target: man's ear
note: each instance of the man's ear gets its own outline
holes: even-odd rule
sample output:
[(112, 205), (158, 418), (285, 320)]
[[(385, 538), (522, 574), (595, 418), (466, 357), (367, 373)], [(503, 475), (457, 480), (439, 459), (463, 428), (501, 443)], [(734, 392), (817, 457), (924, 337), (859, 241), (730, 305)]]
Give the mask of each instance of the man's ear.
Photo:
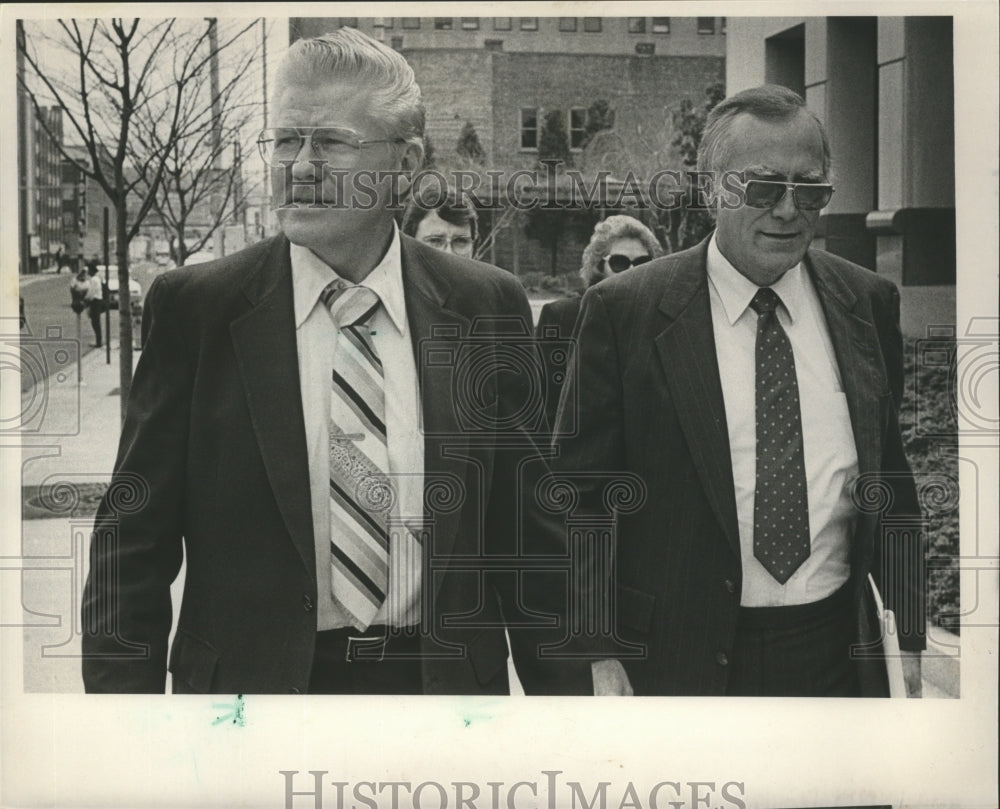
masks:
[(423, 148), (421, 144), (409, 142), (404, 142), (399, 153), (398, 171), (402, 172), (397, 189), (405, 196), (411, 187), (413, 179), (423, 166)]
[(424, 153), (422, 145), (417, 143), (405, 142), (401, 158), (401, 170), (411, 172), (411, 174), (415, 174), (422, 168)]

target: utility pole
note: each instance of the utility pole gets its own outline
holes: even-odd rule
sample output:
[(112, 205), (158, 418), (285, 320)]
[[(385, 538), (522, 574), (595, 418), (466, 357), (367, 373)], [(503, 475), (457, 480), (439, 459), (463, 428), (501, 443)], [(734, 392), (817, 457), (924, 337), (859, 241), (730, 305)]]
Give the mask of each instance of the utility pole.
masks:
[[(213, 180), (213, 192), (211, 196), (212, 215), (215, 222), (221, 222), (221, 210), (222, 204), (217, 185), (222, 169), (221, 126), (221, 110), (219, 81), (217, 18), (206, 18), (209, 24), (210, 72), (210, 83), (212, 114), (212, 140), (213, 158), (212, 162)], [(217, 226), (213, 235), (213, 258), (218, 259), (223, 256), (224, 244), (223, 228)]]

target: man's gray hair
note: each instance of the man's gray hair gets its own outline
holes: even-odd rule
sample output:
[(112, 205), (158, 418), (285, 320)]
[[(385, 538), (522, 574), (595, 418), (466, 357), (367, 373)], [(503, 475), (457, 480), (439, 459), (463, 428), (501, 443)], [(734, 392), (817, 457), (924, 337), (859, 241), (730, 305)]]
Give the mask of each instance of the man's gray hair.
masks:
[(634, 238), (641, 242), (653, 259), (663, 254), (663, 248), (651, 230), (639, 220), (627, 215), (612, 215), (596, 225), (590, 241), (583, 252), (580, 276), (588, 287), (605, 277), (601, 268), (601, 261), (608, 253), (611, 243), (621, 238)]
[(729, 147), (728, 136), (733, 120), (743, 112), (766, 121), (786, 121), (803, 112), (815, 121), (822, 139), (823, 153), (823, 169), (828, 179), (831, 175), (831, 156), (828, 138), (823, 124), (807, 107), (802, 97), (788, 88), (778, 85), (764, 85), (742, 91), (724, 99), (708, 113), (697, 157), (698, 171), (718, 173), (724, 170)]
[(399, 53), (354, 28), (342, 27), (338, 31), (311, 38), (297, 40), (289, 48), (276, 73), (276, 94), (289, 85), (337, 80), (356, 82), (371, 100), (374, 116), (383, 119), (390, 130), (387, 134), (419, 146), (422, 154), (425, 116), (420, 90), (411, 67)]

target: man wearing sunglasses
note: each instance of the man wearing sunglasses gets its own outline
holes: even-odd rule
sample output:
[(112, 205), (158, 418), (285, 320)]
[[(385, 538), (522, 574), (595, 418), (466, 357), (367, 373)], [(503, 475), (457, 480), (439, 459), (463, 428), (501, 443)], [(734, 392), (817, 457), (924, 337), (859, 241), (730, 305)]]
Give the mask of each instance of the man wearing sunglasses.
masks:
[(642, 508), (618, 517), (613, 595), (619, 638), (645, 648), (642, 658), (593, 664), (599, 693), (678, 695), (855, 696), (889, 695), (870, 573), (887, 605), (902, 617), (899, 638), (909, 692), (918, 695), (924, 616), (922, 549), (915, 486), (903, 449), (897, 415), (903, 383), (898, 290), (875, 273), (811, 246), (821, 209), (833, 198), (829, 146), (822, 125), (798, 95), (782, 87), (764, 85), (724, 99), (709, 115), (699, 153), (699, 170), (713, 174), (716, 229), (702, 244), (607, 279), (586, 292), (578, 325), (578, 358), (562, 403), (579, 402), (575, 433), (562, 406), (557, 426), (557, 470), (595, 472), (593, 486), (581, 483), (580, 506), (600, 512), (601, 477), (620, 469), (640, 476), (648, 489)]
[[(519, 282), (506, 271), (432, 248), (397, 231), (391, 202), (422, 159), (424, 111), (413, 71), (400, 54), (352, 28), (293, 43), (276, 75), (272, 126), (259, 135), (260, 154), (269, 166), (282, 234), (210, 264), (175, 270), (151, 286), (143, 318), (144, 348), (132, 388), (113, 482), (98, 512), (84, 601), (83, 676), (87, 691), (162, 692), (169, 667), (175, 693), (509, 694), (506, 624), (521, 685), (527, 693), (592, 693), (590, 665), (541, 659), (537, 649), (566, 635), (564, 572), (522, 562), (566, 556), (564, 527), (552, 516), (519, 510), (534, 473), (544, 474), (531, 433), (529, 374), (500, 373), (504, 334), (530, 349), (530, 307)], [(185, 561), (184, 595), (169, 658), (167, 650), (172, 621), (170, 586)]]

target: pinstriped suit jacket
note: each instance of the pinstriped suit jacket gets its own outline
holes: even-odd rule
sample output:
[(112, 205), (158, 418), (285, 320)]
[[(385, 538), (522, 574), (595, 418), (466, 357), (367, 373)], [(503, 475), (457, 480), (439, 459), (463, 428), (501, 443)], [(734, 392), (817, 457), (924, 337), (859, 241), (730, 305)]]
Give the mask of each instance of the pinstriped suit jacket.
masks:
[[(605, 280), (586, 292), (577, 324), (577, 363), (573, 363), (556, 419), (556, 471), (629, 472), (641, 476), (649, 491), (644, 505), (633, 513), (618, 515), (615, 566), (617, 630), (621, 639), (646, 645), (646, 658), (625, 663), (636, 694), (720, 695), (726, 692), (727, 672), (723, 657), (734, 645), (741, 586), (740, 548), (725, 409), (714, 342), (706, 270), (707, 239), (699, 245)], [(865, 580), (872, 571), (889, 607), (914, 618), (901, 637), (901, 648), (923, 648), (923, 571), (920, 532), (907, 533), (883, 543), (881, 527), (886, 516), (919, 516), (915, 485), (903, 451), (897, 416), (903, 381), (898, 289), (875, 273), (820, 250), (810, 250), (804, 261), (818, 292), (843, 379), (859, 461), (859, 481), (881, 481), (891, 487), (891, 503), (884, 513), (859, 513), (851, 549), (853, 595), (859, 644), (868, 644), (870, 660), (859, 665), (865, 695), (887, 695), (883, 663), (873, 656), (881, 635)], [(581, 509), (602, 511), (600, 478), (581, 485)]]
[[(143, 320), (144, 347), (131, 391), (114, 477), (96, 517), (89, 576), (82, 599), (84, 684), (89, 692), (163, 692), (168, 666), (175, 691), (209, 693), (306, 693), (315, 651), (317, 577), (304, 417), (300, 395), (289, 243), (281, 235), (204, 266), (176, 270), (156, 280), (147, 296)], [(540, 431), (522, 405), (531, 399), (528, 374), (499, 373), (500, 361), (531, 344), (529, 301), (515, 278), (501, 269), (449, 255), (402, 235), (401, 245), (407, 316), (419, 377), (424, 439), (424, 620), (421, 639), (423, 692), (438, 694), (507, 694), (508, 690), (506, 621), (517, 672), (526, 693), (590, 694), (592, 684), (589, 664), (540, 658), (538, 645), (558, 641), (565, 602), (564, 574), (538, 567), (522, 576), (516, 566), (492, 564), (496, 558), (517, 559), (517, 555), (566, 556), (562, 525), (554, 515), (518, 506), (534, 475), (545, 473), (531, 438)], [(169, 590), (183, 559), (187, 567), (175, 638), (167, 656), (172, 613)], [(134, 498), (120, 496), (130, 483), (137, 487)]]

